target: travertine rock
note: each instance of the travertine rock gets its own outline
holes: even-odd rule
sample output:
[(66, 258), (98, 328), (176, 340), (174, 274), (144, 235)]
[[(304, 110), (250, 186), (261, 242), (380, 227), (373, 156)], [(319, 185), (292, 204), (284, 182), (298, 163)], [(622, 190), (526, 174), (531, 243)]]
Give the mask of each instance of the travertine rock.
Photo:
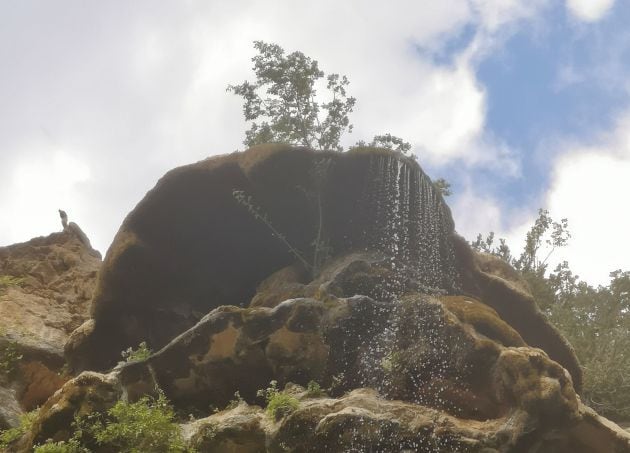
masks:
[(10, 376), (0, 376), (1, 393), (14, 397), (14, 402), (7, 402), (4, 410), (0, 410), (0, 425), (16, 426), (17, 420), (16, 415), (24, 411), (29, 411), (44, 403), (68, 378), (60, 376), (64, 361), (64, 346), (71, 333), (89, 317), (89, 306), (101, 261), (99, 253), (85, 245), (75, 233), (67, 231), (33, 239), (27, 242), (0, 248), (0, 277), (9, 284), (0, 285), (0, 345), (4, 355), (9, 349), (17, 360), (12, 360)]

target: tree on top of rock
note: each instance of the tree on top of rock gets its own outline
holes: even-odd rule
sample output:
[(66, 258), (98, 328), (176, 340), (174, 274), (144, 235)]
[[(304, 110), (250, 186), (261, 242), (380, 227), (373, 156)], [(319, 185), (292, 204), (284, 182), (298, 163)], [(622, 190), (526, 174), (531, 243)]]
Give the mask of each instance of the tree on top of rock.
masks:
[(255, 40), (254, 45), (259, 54), (252, 58), (256, 80), (253, 84), (247, 81), (239, 85), (229, 85), (227, 89), (244, 98), (243, 112), (246, 120), (252, 122), (251, 128), (246, 132), (245, 145), (250, 146), (263, 143), (282, 142), (323, 150), (334, 150), (341, 151), (340, 138), (345, 131), (351, 132), (352, 128), (347, 115), (352, 112), (356, 99), (347, 95), (346, 88), (349, 84), (348, 78), (336, 74), (330, 74), (326, 77), (330, 100), (319, 103), (316, 99), (315, 83), (326, 75), (319, 69), (318, 62), (298, 51), (286, 55), (283, 49), (278, 45)]

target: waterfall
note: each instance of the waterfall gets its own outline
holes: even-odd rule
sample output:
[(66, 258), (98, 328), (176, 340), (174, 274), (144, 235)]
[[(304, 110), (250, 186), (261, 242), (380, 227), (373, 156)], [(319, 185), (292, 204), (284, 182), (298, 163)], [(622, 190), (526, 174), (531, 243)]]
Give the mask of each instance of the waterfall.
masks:
[(429, 290), (440, 290), (448, 292), (455, 292), (459, 285), (451, 236), (453, 232), (453, 226), (449, 211), (437, 189), (416, 163), (395, 154), (381, 155), (370, 156), (370, 164), (362, 200), (366, 223), (364, 231), (367, 248), (377, 249), (391, 257), (393, 267), (405, 272), (405, 278), (411, 277), (422, 286)]

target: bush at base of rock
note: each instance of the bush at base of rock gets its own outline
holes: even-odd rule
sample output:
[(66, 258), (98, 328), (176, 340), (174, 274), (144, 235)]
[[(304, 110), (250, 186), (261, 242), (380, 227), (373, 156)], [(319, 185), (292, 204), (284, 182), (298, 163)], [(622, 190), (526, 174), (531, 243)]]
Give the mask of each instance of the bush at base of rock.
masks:
[(30, 430), (37, 413), (36, 410), (28, 413), (24, 414), (20, 417), (20, 425), (14, 428), (10, 428), (0, 432), (0, 449), (4, 450), (16, 442), (24, 435)]

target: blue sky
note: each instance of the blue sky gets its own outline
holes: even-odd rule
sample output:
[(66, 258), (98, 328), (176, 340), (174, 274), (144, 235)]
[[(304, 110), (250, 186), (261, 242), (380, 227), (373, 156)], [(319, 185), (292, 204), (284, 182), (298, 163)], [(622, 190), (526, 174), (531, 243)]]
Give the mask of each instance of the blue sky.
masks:
[(553, 218), (567, 217), (573, 232), (572, 244), (555, 257), (568, 260), (577, 272), (591, 282), (605, 283), (610, 269), (630, 269), (630, 244), (622, 239), (630, 229), (630, 215), (624, 208), (630, 185), (630, 4), (620, 0), (443, 0), (439, 2), (403, 0), (391, 4), (372, 0), (322, 0), (315, 2), (237, 0), (230, 2), (192, 0), (185, 2), (120, 1), (100, 2), (23, 0), (0, 3), (0, 205), (0, 244), (8, 244), (59, 230), (56, 208), (64, 208), (86, 231), (98, 249), (105, 252), (124, 217), (165, 172), (174, 167), (242, 147), (244, 124), (239, 99), (225, 91), (226, 85), (251, 78), (252, 40), (276, 41), (288, 51), (300, 50), (318, 60), (323, 70), (348, 75), (351, 93), (359, 100), (352, 118), (356, 130), (344, 139), (346, 145), (388, 131), (411, 142), (421, 164), (432, 177), (445, 177), (453, 183), (454, 194), (449, 200), (459, 233), (472, 240), (478, 232), (496, 231), (517, 250), (539, 207), (550, 209)]

